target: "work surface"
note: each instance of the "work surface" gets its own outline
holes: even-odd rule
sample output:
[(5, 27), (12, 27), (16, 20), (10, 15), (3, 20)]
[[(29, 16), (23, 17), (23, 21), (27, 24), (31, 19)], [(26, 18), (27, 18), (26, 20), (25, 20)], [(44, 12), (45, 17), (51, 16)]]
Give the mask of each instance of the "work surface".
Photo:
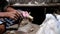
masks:
[[(28, 24), (22, 27), (19, 27), (18, 30), (14, 30), (15, 33), (16, 34), (36, 34), (37, 30), (38, 32), (39, 27), (40, 26), (35, 24), (29, 23), (31, 24)], [(16, 26), (16, 29), (18, 25), (17, 24), (12, 26), (11, 25), (11, 29), (12, 27), (15, 28)], [(33, 30), (31, 32), (30, 29), (31, 29), (33, 28)], [(10, 31), (9, 32), (13, 31), (13, 30), (9, 31), (9, 30), (6, 32)], [(24, 29), (25, 29), (25, 30), (24, 31)]]

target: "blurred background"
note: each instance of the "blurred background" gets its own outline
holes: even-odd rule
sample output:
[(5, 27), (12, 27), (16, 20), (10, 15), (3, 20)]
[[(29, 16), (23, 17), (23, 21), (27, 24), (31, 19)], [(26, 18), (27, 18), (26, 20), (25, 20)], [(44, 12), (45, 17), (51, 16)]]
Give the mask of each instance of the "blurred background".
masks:
[[(28, 6), (30, 7), (24, 6), (17, 6), (19, 7), (13, 6), (13, 8), (18, 9), (20, 9), (26, 11), (31, 12), (31, 14), (34, 18), (33, 23), (41, 25), (40, 24), (44, 21), (45, 17), (45, 14), (48, 13), (52, 13), (53, 12), (52, 9), (53, 8), (57, 7), (52, 5), (52, 6), (47, 5), (49, 6), (44, 7), (46, 6), (32, 6), (34, 7)], [(7, 0), (10, 5), (17, 4), (15, 3), (24, 4), (29, 4), (29, 3), (33, 4), (37, 3), (38, 5), (42, 3), (44, 3), (48, 4), (52, 3), (56, 4), (54, 3), (60, 3), (60, 0)]]
[(11, 4), (13, 4), (17, 2), (21, 4), (28, 4), (30, 2), (34, 3), (35, 1), (39, 3), (45, 2), (46, 3), (60, 3), (60, 0), (6, 0)]
[[(18, 3), (18, 4), (20, 4), (21, 6), (12, 6), (15, 9), (17, 10), (19, 9), (20, 10), (31, 12), (31, 14), (30, 15), (34, 17), (34, 18), (32, 22), (33, 24), (35, 24), (35, 25), (33, 25), (35, 28), (39, 28), (39, 25), (41, 25), (45, 19), (46, 16), (45, 16), (47, 13), (53, 13), (53, 9), (56, 8), (60, 7), (60, 4), (59, 5), (58, 7), (56, 3), (60, 3), (60, 0), (7, 0), (8, 3), (11, 5)], [(37, 4), (36, 6), (33, 5), (33, 6), (29, 6), (29, 5), (26, 4)], [(44, 6), (44, 5), (42, 5), (40, 6), (41, 2), (42, 4), (48, 4)], [(22, 4), (28, 5), (27, 6), (23, 6)], [(34, 32), (34, 34), (36, 33), (37, 29), (35, 29), (36, 31)], [(51, 6), (49, 4), (53, 4)], [(36, 26), (38, 24), (38, 26)], [(16, 28), (13, 26), (14, 28)], [(29, 27), (29, 26), (27, 25)], [(24, 28), (25, 29), (25, 27)], [(55, 4), (55, 5), (54, 5)], [(39, 6), (38, 5), (39, 5)], [(11, 30), (11, 29), (10, 29)]]

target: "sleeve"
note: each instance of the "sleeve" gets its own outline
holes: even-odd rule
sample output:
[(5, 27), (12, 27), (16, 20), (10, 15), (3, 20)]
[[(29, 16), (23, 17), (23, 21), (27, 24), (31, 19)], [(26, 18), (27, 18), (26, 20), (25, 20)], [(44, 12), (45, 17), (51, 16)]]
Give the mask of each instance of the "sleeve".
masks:
[(4, 21), (1, 17), (0, 19), (0, 24), (3, 24), (4, 22)]
[(1, 24), (4, 22), (0, 21), (0, 25)]

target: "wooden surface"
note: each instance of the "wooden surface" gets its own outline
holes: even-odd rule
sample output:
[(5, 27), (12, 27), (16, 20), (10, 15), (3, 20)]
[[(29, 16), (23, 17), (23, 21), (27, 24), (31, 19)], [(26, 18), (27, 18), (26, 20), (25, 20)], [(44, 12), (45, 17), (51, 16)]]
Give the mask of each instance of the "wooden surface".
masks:
[(60, 6), (60, 3), (52, 3), (44, 4), (46, 3), (42, 3), (40, 4), (24, 4), (12, 5), (13, 6)]
[[(16, 34), (36, 34), (36, 33), (40, 27), (39, 26), (39, 25), (34, 24), (30, 24), (33, 26), (34, 30), (29, 32), (17, 31), (21, 29), (18, 28), (18, 30), (14, 30)], [(8, 30), (6, 34), (10, 32), (10, 30)], [(14, 27), (18, 25), (13, 25), (15, 26), (11, 26)], [(22, 28), (25, 29), (27, 27)], [(29, 25), (26, 26), (29, 27)], [(13, 31), (12, 29), (11, 31)]]

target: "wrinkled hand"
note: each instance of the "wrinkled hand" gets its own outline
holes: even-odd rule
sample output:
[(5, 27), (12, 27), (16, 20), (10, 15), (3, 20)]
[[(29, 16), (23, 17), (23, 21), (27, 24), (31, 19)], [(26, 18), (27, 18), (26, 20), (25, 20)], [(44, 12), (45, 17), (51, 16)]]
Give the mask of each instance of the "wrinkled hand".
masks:
[(18, 12), (19, 11), (13, 11), (9, 12), (5, 12), (8, 14), (6, 16), (12, 19), (13, 19), (17, 20), (20, 15)]
[[(22, 15), (22, 17), (27, 18), (33, 19), (34, 18), (30, 15), (29, 14), (27, 11), (16, 10), (10, 7), (7, 9), (7, 12), (11, 12), (9, 13), (8, 14), (9, 18), (16, 19), (20, 16)], [(10, 15), (9, 16), (9, 14), (10, 14)]]
[(7, 8), (6, 12), (7, 10), (6, 14), (7, 13), (6, 17), (7, 15), (9, 18), (17, 20), (20, 15), (20, 13), (16, 10), (10, 7), (8, 8)]

